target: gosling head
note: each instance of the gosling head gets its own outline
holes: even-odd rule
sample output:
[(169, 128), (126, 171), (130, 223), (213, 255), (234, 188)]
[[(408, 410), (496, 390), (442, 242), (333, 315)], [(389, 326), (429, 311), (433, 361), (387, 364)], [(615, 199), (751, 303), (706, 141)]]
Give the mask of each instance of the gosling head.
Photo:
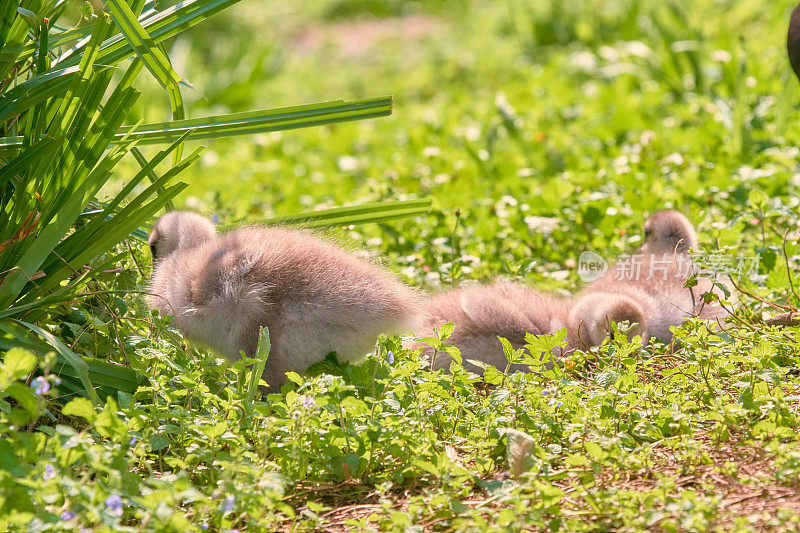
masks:
[(634, 326), (627, 333), (629, 340), (638, 335), (642, 337), (643, 342), (647, 343), (647, 319), (643, 308), (630, 297), (613, 293), (588, 293), (578, 299), (570, 311), (568, 329), (572, 328), (572, 333), (577, 336), (578, 346), (589, 347), (599, 346), (608, 335), (613, 332), (612, 323), (627, 322)]
[(697, 248), (697, 236), (691, 222), (680, 212), (672, 210), (656, 212), (646, 220), (644, 227), (644, 243), (641, 251), (648, 253), (672, 253), (676, 252), (683, 253)]
[(149, 238), (149, 244), (154, 264), (178, 250), (184, 250), (193, 248), (216, 237), (216, 229), (210, 221), (198, 214), (184, 211), (173, 211), (163, 216), (156, 222)]
[(787, 48), (790, 64), (798, 79), (800, 79), (800, 4), (794, 10), (791, 16), (788, 32), (787, 43)]

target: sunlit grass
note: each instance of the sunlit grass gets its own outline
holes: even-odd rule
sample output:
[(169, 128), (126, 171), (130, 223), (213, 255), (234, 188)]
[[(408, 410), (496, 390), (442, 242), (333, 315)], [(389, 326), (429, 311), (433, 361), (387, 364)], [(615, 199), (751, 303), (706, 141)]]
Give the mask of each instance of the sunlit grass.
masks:
[[(409, 283), (427, 290), (504, 276), (565, 295), (581, 288), (574, 263), (588, 249), (612, 259), (640, 244), (644, 216), (668, 206), (685, 212), (698, 228), (701, 248), (729, 257), (761, 255), (760, 278), (742, 281), (746, 289), (767, 301), (796, 306), (798, 243), (798, 83), (791, 77), (783, 46), (791, 2), (617, 0), (572, 2), (478, 1), (422, 3), (342, 1), (323, 6), (251, 1), (207, 24), (203, 32), (168, 41), (165, 49), (188, 86), (181, 89), (191, 118), (340, 97), (349, 100), (395, 94), (395, 114), (387, 119), (252, 136), (247, 143), (217, 139), (183, 175), (188, 186), (175, 203), (217, 217), (223, 225), (370, 202), (408, 200), (412, 209), (432, 208), (427, 216), (338, 229), (333, 235), (365, 250)], [(433, 373), (395, 338), (384, 339), (363, 365), (343, 367), (325, 360), (264, 401), (254, 400), (249, 360), (226, 366), (212, 354), (188, 347), (167, 321), (150, 315), (140, 294), (148, 276), (149, 254), (132, 238), (115, 250), (122, 254), (77, 296), (44, 317), (71, 351), (141, 368), (144, 381), (136, 392), (121, 392), (99, 409), (82, 400), (60, 407), (74, 396), (54, 382), (59, 360), (38, 357), (39, 371), (54, 393), (31, 381), (34, 361), (18, 352), (0, 373), (0, 469), (11, 456), (19, 468), (2, 478), (15, 503), (0, 506), (0, 525), (109, 530), (124, 526), (151, 530), (428, 529), (679, 530), (797, 528), (799, 344), (795, 328), (769, 329), (758, 321), (778, 311), (744, 295), (739, 318), (724, 338), (710, 335), (700, 323), (683, 326), (677, 345), (640, 347), (612, 341), (590, 354), (576, 353), (552, 371), (481, 381), (455, 366), (452, 374)], [(143, 96), (128, 116), (128, 123), (170, 120), (169, 103), (156, 80), (141, 77)], [(123, 184), (140, 170), (127, 157), (116, 167)]]

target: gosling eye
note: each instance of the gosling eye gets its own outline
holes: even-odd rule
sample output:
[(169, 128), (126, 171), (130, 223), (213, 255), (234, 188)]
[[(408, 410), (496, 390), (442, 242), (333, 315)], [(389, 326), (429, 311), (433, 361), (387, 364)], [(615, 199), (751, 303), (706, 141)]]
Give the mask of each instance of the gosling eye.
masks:
[(151, 253), (152, 257), (155, 258), (157, 254), (157, 250), (156, 243), (154, 242), (152, 243), (150, 243), (149, 246)]

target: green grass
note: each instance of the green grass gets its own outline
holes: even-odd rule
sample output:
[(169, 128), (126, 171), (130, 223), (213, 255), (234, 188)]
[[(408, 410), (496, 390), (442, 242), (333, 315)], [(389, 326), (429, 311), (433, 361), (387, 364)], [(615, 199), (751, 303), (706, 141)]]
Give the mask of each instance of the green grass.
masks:
[[(564, 295), (582, 287), (574, 264), (582, 251), (593, 250), (613, 259), (639, 245), (644, 217), (658, 209), (679, 208), (696, 223), (702, 248), (730, 258), (760, 254), (760, 278), (742, 281), (750, 293), (785, 306), (798, 306), (798, 163), (800, 95), (783, 50), (791, 2), (614, 0), (574, 3), (471, 0), (423, 3), (340, 1), (317, 7), (251, 0), (204, 23), (204, 30), (165, 42), (172, 65), (188, 85), (182, 94), (190, 118), (287, 106), (337, 97), (353, 100), (394, 93), (394, 115), (385, 119), (211, 141), (199, 161), (180, 174), (189, 187), (174, 201), (231, 224), (326, 207), (424, 197), (434, 202), (429, 216), (338, 229), (336, 236), (359, 244), (410, 284), (434, 291), (468, 280), (516, 279)], [(74, 352), (127, 364), (147, 377), (135, 393), (121, 393), (98, 408), (61, 390), (40, 396), (29, 386), (34, 363), (45, 376), (60, 370), (57, 357), (6, 356), (0, 376), (0, 527), (109, 531), (122, 526), (153, 531), (366, 529), (499, 530), (796, 530), (800, 521), (798, 420), (800, 341), (796, 328), (767, 328), (759, 320), (778, 311), (742, 295), (739, 316), (726, 339), (710, 336), (699, 323), (681, 328), (677, 346), (608, 343), (591, 354), (576, 354), (550, 372), (475, 380), (457, 369), (450, 375), (430, 371), (391, 337), (363, 365), (343, 367), (324, 361), (277, 395), (255, 402), (246, 362), (225, 366), (213, 355), (187, 346), (165, 320), (150, 315), (139, 292), (145, 290), (150, 258), (142, 240), (132, 238), (117, 248), (123, 256), (70, 301), (40, 320)], [(157, 80), (142, 75), (141, 97), (125, 123), (171, 120), (169, 101)], [(119, 182), (106, 187), (114, 195), (140, 168), (126, 157), (118, 164)], [(157, 149), (141, 148), (149, 160)]]

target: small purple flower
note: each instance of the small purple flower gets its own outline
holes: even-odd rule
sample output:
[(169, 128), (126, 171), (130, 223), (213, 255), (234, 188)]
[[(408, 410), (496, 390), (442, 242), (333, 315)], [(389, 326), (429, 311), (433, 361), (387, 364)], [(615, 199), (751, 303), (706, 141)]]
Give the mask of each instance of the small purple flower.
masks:
[(105, 504), (111, 513), (117, 516), (122, 516), (123, 512), (122, 500), (120, 496), (116, 494), (113, 494), (106, 499)]
[(213, 213), (211, 216), (211, 220), (215, 225), (219, 224), (219, 216), (217, 213)]
[(387, 354), (386, 359), (387, 363), (391, 365), (392, 364), (394, 364), (395, 360), (394, 354), (393, 351), (389, 351)]
[(228, 512), (232, 511), (234, 507), (235, 497), (234, 495), (227, 495), (225, 498), (221, 508), (224, 512)]
[(200, 525), (200, 526), (202, 530), (207, 530), (209, 529), (209, 525), (208, 523), (204, 523)]
[(67, 521), (71, 520), (75, 518), (76, 514), (68, 510), (64, 510), (60, 516), (61, 520)]
[(313, 409), (317, 407), (316, 401), (313, 397), (304, 395), (300, 397), (300, 401), (301, 405), (307, 409)]
[(228, 533), (239, 533), (239, 529), (233, 528), (228, 530)]
[(35, 394), (40, 396), (49, 392), (50, 388), (50, 383), (44, 377), (40, 376), (32, 380), (30, 387), (34, 389)]
[(135, 446), (138, 440), (136, 436), (133, 436), (130, 440), (128, 445), (132, 447)]
[(48, 480), (53, 479), (56, 475), (56, 471), (52, 464), (47, 464), (45, 467), (45, 471), (42, 477), (44, 480)]

